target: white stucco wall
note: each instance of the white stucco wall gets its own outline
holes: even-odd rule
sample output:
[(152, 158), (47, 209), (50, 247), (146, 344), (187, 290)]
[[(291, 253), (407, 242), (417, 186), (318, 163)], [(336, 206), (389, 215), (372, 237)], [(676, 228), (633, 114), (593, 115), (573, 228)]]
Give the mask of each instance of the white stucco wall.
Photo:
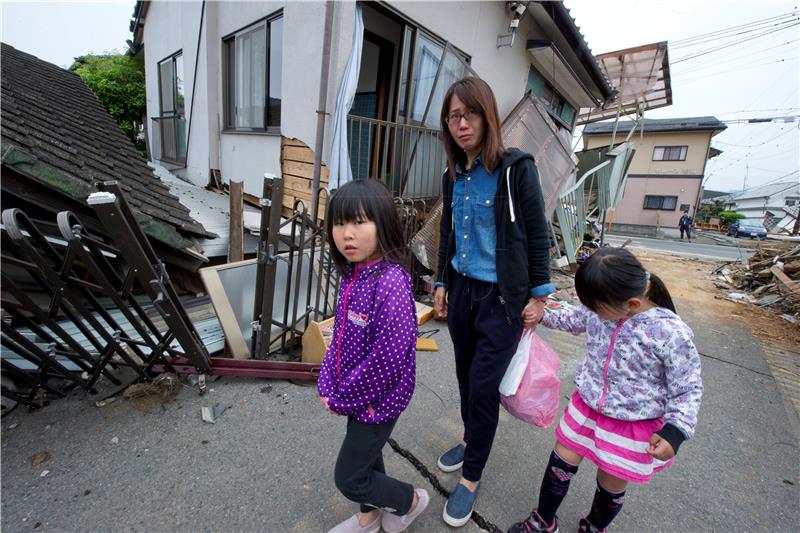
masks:
[(514, 46), (496, 48), (497, 35), (507, 34), (511, 15), (504, 2), (493, 1), (485, 2), (404, 2), (389, 2), (399, 11), (471, 56), (471, 68), (491, 86), (496, 97), (501, 119), (505, 118), (522, 97), (526, 88), (530, 61), (525, 44), (534, 31), (529, 17), (523, 18)]
[[(173, 2), (156, 0), (150, 3), (145, 23), (144, 37), (149, 118), (159, 116), (157, 61), (183, 49), (187, 120), (191, 120), (187, 168), (176, 171), (178, 175), (199, 185), (207, 184), (210, 168), (220, 168), (224, 180), (244, 180), (247, 193), (260, 194), (264, 172), (280, 174), (280, 135), (227, 132), (223, 131), (223, 107), (222, 38), (283, 8), (283, 47), (281, 135), (299, 139), (315, 150), (320, 77), (324, 32), (325, 6), (324, 2), (273, 1), (207, 2), (199, 55), (197, 48), (202, 3), (198, 1)], [(472, 68), (492, 86), (497, 98), (501, 118), (505, 117), (522, 96), (526, 87), (530, 59), (526, 50), (526, 42), (535, 32), (529, 17), (524, 17), (514, 47), (496, 48), (497, 35), (508, 33), (510, 13), (503, 2), (391, 2), (398, 12), (470, 55)], [(351, 1), (332, 2), (334, 11), (322, 162), (329, 161), (333, 117), (338, 91), (351, 49), (355, 3)], [(195, 63), (197, 67), (197, 88), (193, 87)], [(395, 46), (395, 57), (399, 56), (399, 46)]]
[[(185, 110), (187, 121), (187, 130), (191, 127), (188, 152), (187, 168), (172, 171), (182, 178), (197, 184), (205, 185), (208, 180), (207, 154), (208, 150), (208, 122), (202, 119), (192, 120), (193, 124), (189, 124), (189, 115), (194, 97), (193, 117), (207, 117), (208, 107), (206, 91), (192, 91), (192, 82), (194, 75), (198, 32), (201, 14), (201, 2), (152, 2), (149, 8), (144, 30), (147, 109), (148, 120), (160, 116), (158, 62), (182, 50), (184, 70)], [(198, 62), (198, 79), (205, 79), (205, 66), (203, 62)], [(181, 20), (182, 24), (174, 24), (175, 20)], [(152, 123), (148, 121), (148, 128), (152, 128)], [(154, 138), (151, 132), (150, 141)]]
[[(324, 23), (324, 3), (318, 2), (207, 2), (199, 55), (196, 56), (200, 16), (201, 2), (157, 2), (151, 2), (145, 25), (145, 41), (148, 117), (159, 116), (158, 85), (158, 61), (183, 49), (187, 122), (191, 108), (191, 126), (186, 169), (173, 170), (177, 175), (199, 185), (207, 184), (209, 168), (219, 168), (225, 181), (232, 179), (245, 182), (245, 191), (259, 195), (262, 189), (262, 177), (265, 172), (280, 174), (280, 135), (223, 132), (223, 110), (222, 38), (279, 10), (284, 10), (281, 134), (301, 140), (313, 149), (315, 144)], [(341, 58), (338, 54), (350, 52), (354, 3), (336, 2), (328, 96), (332, 106), (347, 57)], [(345, 47), (335, 39), (344, 31), (348, 36)], [(196, 57), (198, 68), (195, 88), (193, 84)], [(326, 146), (330, 143), (330, 124), (326, 132)]]

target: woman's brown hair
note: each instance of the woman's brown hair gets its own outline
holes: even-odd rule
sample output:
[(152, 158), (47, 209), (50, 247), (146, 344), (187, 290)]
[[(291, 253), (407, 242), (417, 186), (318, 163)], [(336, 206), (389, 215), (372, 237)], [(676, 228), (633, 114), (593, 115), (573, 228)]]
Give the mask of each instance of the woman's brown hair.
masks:
[(483, 164), (490, 173), (498, 166), (505, 151), (502, 143), (498, 108), (494, 94), (488, 84), (480, 78), (474, 77), (466, 77), (452, 84), (446, 92), (441, 112), (441, 120), (443, 132), (443, 141), (447, 156), (449, 172), (451, 179), (455, 179), (456, 175), (455, 167), (457, 163), (463, 167), (467, 164), (466, 154), (458, 145), (450, 132), (447, 121), (452, 97), (456, 96), (467, 108), (479, 114), (484, 122), (484, 127), (481, 154)]

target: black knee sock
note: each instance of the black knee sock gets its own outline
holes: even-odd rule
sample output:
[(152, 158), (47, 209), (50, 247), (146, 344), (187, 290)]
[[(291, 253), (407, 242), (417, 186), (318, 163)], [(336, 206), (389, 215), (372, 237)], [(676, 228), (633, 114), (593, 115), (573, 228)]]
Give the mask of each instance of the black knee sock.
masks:
[(548, 525), (552, 524), (556, 512), (562, 501), (567, 493), (571, 479), (578, 470), (578, 466), (565, 462), (554, 450), (551, 454), (541, 485), (537, 511), (539, 515)]
[(587, 516), (587, 520), (599, 530), (604, 530), (612, 521), (617, 515), (623, 506), (625, 491), (614, 493), (602, 487), (598, 480), (597, 488), (589, 515)]

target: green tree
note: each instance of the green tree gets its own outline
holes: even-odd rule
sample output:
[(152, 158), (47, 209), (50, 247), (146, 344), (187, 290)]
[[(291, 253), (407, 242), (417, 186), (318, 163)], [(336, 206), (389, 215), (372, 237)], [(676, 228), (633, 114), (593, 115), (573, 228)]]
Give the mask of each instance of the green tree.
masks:
[(146, 96), (144, 66), (141, 58), (137, 59), (126, 54), (108, 53), (103, 55), (88, 54), (77, 58), (70, 68), (79, 75), (100, 101), (141, 153), (146, 155), (146, 149), (143, 137), (143, 120), (146, 115)]

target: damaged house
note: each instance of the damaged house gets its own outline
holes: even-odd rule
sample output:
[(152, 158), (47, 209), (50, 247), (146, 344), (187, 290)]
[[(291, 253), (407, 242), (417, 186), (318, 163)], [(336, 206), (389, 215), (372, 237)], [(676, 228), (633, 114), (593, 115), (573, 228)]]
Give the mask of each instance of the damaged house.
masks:
[[(547, 145), (559, 144), (553, 164), (560, 171), (541, 174), (553, 182), (551, 198), (574, 171), (569, 144), (580, 108), (596, 109), (611, 98), (613, 90), (562, 2), (213, 2), (180, 2), (138, 1), (134, 12), (132, 50), (145, 56), (148, 103), (148, 142), (153, 159), (182, 179), (203, 187), (212, 179), (243, 181), (245, 192), (260, 195), (264, 173), (283, 177), (286, 195), (311, 202), (316, 161), (320, 186), (332, 188), (342, 179), (370, 177), (383, 180), (400, 198), (435, 199), (439, 194), (441, 172), (446, 164), (439, 138), (441, 101), (450, 83), (466, 75), (476, 75), (486, 80), (496, 93), (501, 117), (509, 116), (505, 133), (508, 142), (533, 152), (540, 164), (547, 165)], [(528, 90), (536, 94), (539, 133), (533, 141), (530, 109), (518, 106)]]
[(2, 208), (21, 208), (33, 219), (49, 220), (64, 209), (86, 217), (85, 223), (95, 230), (100, 226), (85, 201), (89, 194), (96, 191), (95, 182), (117, 181), (126, 195), (140, 225), (158, 253), (166, 262), (194, 270), (207, 261), (195, 247), (195, 239), (216, 237), (190, 216), (189, 212), (157, 177), (95, 96), (78, 75), (2, 43)]
[[(50, 384), (53, 376), (90, 391), (115, 366), (130, 367), (139, 378), (161, 371), (314, 379), (314, 364), (291, 361), (306, 329), (332, 313), (336, 288), (318, 220), (323, 215), (326, 191), (353, 177), (384, 180), (404, 207), (409, 229), (417, 230), (440, 197), (440, 177), (445, 164), (438, 113), (450, 83), (469, 74), (482, 77), (496, 90), (505, 143), (533, 153), (540, 169), (548, 216), (552, 216), (563, 190), (576, 183), (579, 164), (569, 145), (575, 125), (599, 119), (613, 105), (642, 111), (652, 104), (638, 99), (651, 85), (629, 93), (612, 88), (613, 69), (597, 63), (568, 10), (559, 2), (408, 3), (404, 2), (139, 2), (133, 15), (131, 53), (144, 54), (148, 120), (145, 133), (152, 166), (142, 160), (77, 76), (4, 46), (3, 53), (3, 208), (4, 238), (3, 361), (23, 393), (4, 386), (3, 394), (34, 405), (39, 391), (60, 392)], [(226, 210), (215, 191), (235, 182), (242, 182), (245, 196), (261, 209), (249, 218), (258, 235), (258, 258), (199, 269), (214, 306), (214, 331), (204, 329), (179, 298), (164, 264), (195, 271), (226, 248), (214, 244), (219, 227), (206, 224), (212, 194), (217, 212)], [(623, 180), (630, 152), (605, 156), (617, 184)], [(584, 212), (562, 202), (561, 210), (585, 223)], [(16, 269), (33, 277), (8, 284), (6, 274)], [(227, 357), (213, 357), (222, 350), (220, 323)], [(28, 300), (29, 288), (43, 296)]]

